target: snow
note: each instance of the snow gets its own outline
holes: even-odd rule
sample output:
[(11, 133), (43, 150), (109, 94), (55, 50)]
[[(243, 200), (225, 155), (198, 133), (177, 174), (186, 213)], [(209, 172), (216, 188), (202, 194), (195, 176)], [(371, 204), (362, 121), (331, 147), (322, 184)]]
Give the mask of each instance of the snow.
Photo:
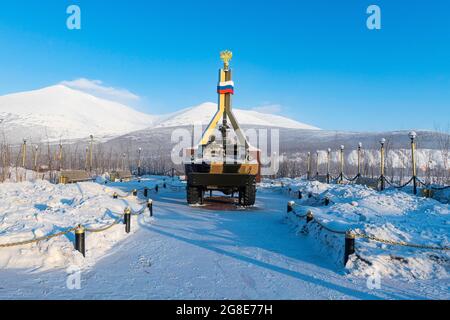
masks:
[[(124, 211), (125, 207), (131, 207), (135, 212), (143, 207), (133, 199), (113, 200), (111, 196), (114, 191), (121, 191), (118, 189), (94, 183), (81, 183), (74, 185), (54, 185), (46, 181), (38, 180), (34, 182), (24, 182), (19, 184), (5, 183), (0, 186), (0, 204), (1, 220), (0, 243), (3, 244), (23, 241), (44, 236), (69, 229), (80, 224), (90, 228), (98, 228), (114, 222)], [(127, 236), (121, 228), (114, 228), (108, 232), (89, 235), (87, 251), (87, 259), (82, 259), (80, 254), (73, 250), (73, 233), (34, 244), (9, 248), (3, 248), (0, 257), (0, 269), (17, 268), (46, 270), (71, 265), (89, 266), (98, 258), (104, 256), (113, 245)]]
[[(153, 186), (167, 180), (168, 188), (151, 194), (154, 204), (154, 217), (150, 219), (148, 212), (132, 220), (132, 234), (126, 235), (121, 224), (101, 234), (87, 234), (87, 255), (85, 259), (73, 249), (72, 236), (57, 238), (37, 244), (8, 249), (0, 249), (0, 299), (28, 298), (53, 299), (296, 299), (449, 299), (448, 272), (428, 261), (424, 254), (414, 250), (398, 250), (395, 255), (408, 254), (405, 258), (413, 262), (410, 268), (420, 275), (412, 279), (405, 274), (382, 274), (381, 289), (370, 289), (367, 285), (369, 270), (352, 258), (346, 270), (337, 259), (333, 247), (324, 245), (326, 239), (337, 250), (342, 250), (343, 243), (331, 237), (325, 238), (323, 231), (310, 229), (308, 233), (296, 232), (304, 227), (296, 217), (286, 215), (286, 203), (294, 198), (286, 193), (288, 184), (314, 194), (311, 199), (306, 199), (300, 204), (310, 209), (330, 227), (339, 228), (358, 227), (377, 236), (440, 245), (448, 244), (448, 221), (449, 207), (431, 200), (415, 198), (400, 192), (377, 193), (364, 188), (325, 185), (297, 180), (265, 181), (258, 189), (256, 206), (248, 209), (211, 210), (203, 206), (190, 207), (186, 205), (183, 181), (160, 177), (146, 177), (140, 182), (104, 184), (104, 179), (73, 185), (55, 185), (42, 181), (0, 184), (0, 243), (25, 239), (82, 223), (97, 227), (114, 220), (114, 215), (105, 214), (105, 209), (120, 213), (127, 205), (139, 210), (143, 198), (112, 199), (111, 194), (115, 191), (124, 193), (140, 186)], [(362, 243), (358, 240), (357, 250), (367, 259), (374, 259), (376, 271), (392, 269), (384, 264), (387, 250), (369, 243)], [(81, 290), (70, 290), (66, 287), (67, 267), (75, 266), (81, 269)], [(326, 208), (318, 204), (319, 198), (326, 194), (332, 201), (332, 206)], [(368, 229), (369, 222), (375, 226)]]
[[(161, 116), (159, 121), (156, 123), (155, 128), (168, 127), (176, 127), (190, 125), (197, 123), (201, 123), (203, 125), (208, 125), (218, 109), (218, 107), (216, 103), (207, 102), (197, 106), (182, 110), (171, 115)], [(320, 130), (313, 126), (305, 124), (277, 115), (258, 112), (249, 110), (245, 110), (233, 108), (233, 112), (238, 120), (240, 125), (245, 125), (269, 127), (275, 127), (297, 129)]]
[[(450, 206), (432, 199), (417, 197), (411, 194), (395, 190), (380, 192), (359, 185), (329, 185), (316, 182), (307, 182), (300, 180), (283, 179), (283, 183), (290, 186), (294, 190), (300, 190), (304, 195), (308, 195), (297, 201), (299, 211), (311, 210), (315, 216), (327, 226), (333, 229), (343, 231), (352, 230), (375, 237), (392, 241), (403, 242), (436, 247), (450, 247)], [(360, 258), (353, 257), (348, 267), (349, 271), (354, 275), (365, 276), (375, 273), (385, 277), (401, 278), (410, 281), (416, 279), (449, 279), (450, 257), (448, 251), (421, 249), (399, 246), (393, 246), (357, 238), (357, 253)], [(328, 253), (338, 263), (342, 263), (343, 257), (343, 236), (331, 234), (315, 225), (307, 230), (312, 236), (329, 248)], [(294, 216), (289, 218), (301, 231), (305, 226), (305, 221)], [(331, 201), (331, 205), (325, 206), (323, 201), (326, 197)]]
[(83, 92), (69, 88), (63, 85), (56, 85), (43, 89), (0, 96), (0, 117), (3, 121), (2, 125), (10, 139), (19, 134), (19, 139), (31, 137), (40, 140), (79, 139), (89, 137), (90, 133), (98, 138), (102, 138), (120, 135), (135, 130), (143, 129), (149, 127), (153, 124), (155, 117), (137, 111), (119, 103), (98, 98)]
[[(4, 130), (10, 142), (16, 143), (25, 138), (41, 141), (51, 141), (85, 139), (91, 134), (100, 140), (106, 140), (132, 132), (150, 128), (182, 126), (190, 125), (197, 121), (208, 124), (217, 109), (217, 105), (212, 103), (206, 103), (168, 115), (151, 115), (137, 111), (130, 107), (119, 103), (103, 99), (75, 89), (60, 84), (33, 91), (23, 92), (0, 96), (0, 129)], [(315, 128), (281, 116), (236, 109), (236, 114), (242, 123), (257, 126), (294, 128), (301, 129), (317, 129)]]

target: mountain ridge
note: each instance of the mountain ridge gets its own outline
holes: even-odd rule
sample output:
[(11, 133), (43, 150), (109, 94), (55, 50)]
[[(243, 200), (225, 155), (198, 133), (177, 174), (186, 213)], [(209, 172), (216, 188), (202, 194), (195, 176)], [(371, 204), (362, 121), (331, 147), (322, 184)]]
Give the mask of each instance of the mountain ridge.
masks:
[[(204, 125), (210, 122), (217, 109), (216, 103), (206, 102), (194, 107), (186, 108), (170, 114), (154, 115), (137, 111), (126, 105), (100, 97), (60, 84), (39, 89), (0, 96), (0, 128), (11, 143), (20, 142), (24, 138), (40, 141), (78, 140), (87, 138), (91, 134), (100, 140), (106, 140), (136, 131), (147, 129), (178, 127), (186, 124), (191, 125), (199, 121)], [(288, 118), (277, 115), (266, 114), (249, 110), (233, 109), (240, 124), (250, 125), (304, 129), (317, 129), (317, 128)]]

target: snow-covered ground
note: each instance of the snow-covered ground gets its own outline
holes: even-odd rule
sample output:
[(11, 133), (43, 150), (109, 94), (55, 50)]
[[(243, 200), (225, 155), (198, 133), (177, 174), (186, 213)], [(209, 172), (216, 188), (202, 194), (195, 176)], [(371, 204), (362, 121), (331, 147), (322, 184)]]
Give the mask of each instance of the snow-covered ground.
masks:
[[(283, 183), (293, 190), (300, 190), (303, 196), (302, 200), (296, 200), (295, 212), (288, 215), (288, 219), (302, 232), (307, 233), (317, 241), (321, 251), (333, 258), (338, 263), (342, 263), (345, 237), (341, 234), (334, 234), (315, 223), (307, 224), (305, 219), (298, 217), (310, 210), (318, 221), (333, 231), (344, 232), (350, 230), (380, 239), (401, 243), (415, 244), (428, 247), (450, 248), (450, 205), (441, 203), (435, 200), (415, 196), (409, 193), (392, 190), (380, 192), (358, 185), (329, 185), (318, 182), (307, 182), (299, 180), (283, 179)], [(347, 267), (352, 274), (360, 276), (369, 276), (374, 274), (384, 277), (402, 278), (410, 281), (416, 279), (448, 279), (450, 268), (450, 251), (394, 245), (358, 238), (356, 242), (356, 255), (352, 256)], [(327, 206), (324, 202), (327, 197), (331, 203)]]
[[(334, 203), (326, 209), (311, 199), (297, 203), (311, 206), (318, 217), (335, 221), (332, 227), (357, 226), (368, 232), (373, 231), (367, 228), (369, 220), (374, 222), (373, 234), (387, 237), (398, 236), (403, 240), (422, 241), (427, 244), (448, 245), (448, 206), (429, 200), (409, 199), (408, 195), (401, 193), (376, 194), (369, 190), (310, 184), (294, 180), (284, 181), (284, 188), (270, 183), (263, 183), (258, 190), (256, 207), (248, 209), (209, 210), (207, 206), (187, 207), (182, 182), (169, 180), (167, 189), (162, 188), (162, 177), (149, 177), (141, 182), (103, 184), (101, 178), (96, 182), (65, 186), (53, 185), (43, 181), (0, 184), (0, 244), (52, 233), (80, 223), (96, 228), (111, 222), (127, 205), (138, 211), (144, 198), (111, 199), (112, 192), (125, 193), (135, 188), (160, 184), (159, 193), (151, 193), (155, 216), (150, 218), (148, 212), (132, 219), (132, 233), (126, 234), (121, 223), (101, 234), (87, 234), (87, 254), (85, 258), (73, 250), (73, 234), (40, 243), (9, 249), (0, 248), (0, 299), (30, 298), (47, 299), (70, 299), (83, 298), (106, 299), (164, 298), (175, 299), (284, 299), (446, 299), (450, 298), (448, 273), (443, 265), (433, 277), (430, 272), (423, 272), (414, 279), (403, 274), (383, 273), (379, 289), (368, 286), (369, 269), (352, 258), (349, 268), (345, 269), (332, 253), (333, 249), (318, 241), (312, 228), (308, 233), (296, 233), (301, 222), (289, 218), (286, 213), (287, 202), (294, 199), (286, 191), (288, 182), (318, 195), (328, 193)], [(71, 290), (66, 287), (69, 267), (81, 268), (81, 290)], [(367, 259), (378, 258), (377, 253), (385, 250), (358, 242), (357, 249)], [(424, 254), (403, 249), (398, 255), (408, 253), (407, 259), (425, 259)], [(376, 270), (390, 270), (380, 257)], [(420, 224), (419, 212), (426, 208), (425, 219)], [(411, 268), (422, 270), (414, 263)], [(333, 238), (329, 243), (333, 245), (337, 242)]]

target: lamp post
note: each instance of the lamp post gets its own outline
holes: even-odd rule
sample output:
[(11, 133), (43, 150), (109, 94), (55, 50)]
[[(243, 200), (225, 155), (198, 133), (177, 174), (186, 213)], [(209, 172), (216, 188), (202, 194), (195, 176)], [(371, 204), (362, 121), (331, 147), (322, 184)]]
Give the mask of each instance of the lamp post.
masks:
[(341, 164), (340, 173), (340, 182), (343, 183), (344, 179), (344, 149), (345, 149), (344, 145), (341, 145), (340, 148), (340, 160)]
[(139, 148), (138, 151), (138, 176), (142, 175), (141, 174), (141, 156), (142, 148)]
[(26, 162), (26, 146), (27, 140), (25, 139), (23, 139), (22, 152), (22, 167), (25, 168)]
[(380, 189), (383, 191), (385, 188), (385, 147), (386, 139), (384, 138), (383, 137), (380, 141), (381, 146), (380, 155), (381, 153), (380, 166)]
[(361, 160), (362, 146), (363, 146), (361, 142), (359, 142), (358, 145), (358, 168), (357, 177), (360, 178), (361, 176)]
[(327, 184), (329, 184), (331, 179), (330, 178), (330, 168), (331, 154), (331, 150), (329, 147), (327, 150)]
[(320, 153), (318, 149), (316, 152), (316, 179), (320, 178), (319, 177), (319, 155)]
[(411, 150), (412, 166), (413, 192), (416, 196), (417, 193), (417, 172), (415, 156), (416, 143), (415, 140), (417, 136), (417, 133), (413, 131), (412, 130), (409, 134), (409, 135), (411, 142)]
[(62, 169), (62, 160), (63, 146), (61, 142), (59, 145), (59, 153), (58, 157), (59, 163), (59, 171), (63, 170)]
[(37, 173), (38, 172), (37, 167), (37, 162), (38, 150), (39, 148), (37, 144), (35, 147), (34, 162), (34, 169)]
[(85, 151), (85, 171), (89, 170), (88, 169), (89, 153), (89, 148), (90, 147), (86, 146)]
[(311, 152), (308, 152), (307, 155), (307, 180), (310, 180), (311, 174)]
[(94, 139), (93, 135), (90, 135), (90, 139), (89, 154), (89, 171), (92, 171), (93, 157), (93, 139)]
[(428, 182), (431, 186), (432, 182), (432, 174), (431, 170), (432, 171), (433, 162), (434, 161), (430, 160), (428, 162)]

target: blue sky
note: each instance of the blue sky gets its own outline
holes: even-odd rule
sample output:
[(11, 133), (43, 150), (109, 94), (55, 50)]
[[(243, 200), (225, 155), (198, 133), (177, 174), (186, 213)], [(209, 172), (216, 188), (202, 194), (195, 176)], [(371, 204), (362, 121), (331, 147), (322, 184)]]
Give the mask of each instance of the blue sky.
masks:
[[(167, 113), (208, 101), (216, 101), (217, 70), (220, 66), (219, 50), (230, 49), (234, 52), (233, 64), (236, 89), (233, 106), (246, 109), (263, 108), (326, 129), (369, 131), (418, 128), (432, 129), (437, 125), (446, 126), (450, 121), (450, 2), (445, 0), (416, 1), (346, 0), (285, 1), (251, 0), (140, 1), (72, 0), (18, 0), (0, 2), (0, 94), (35, 89), (80, 78), (98, 80), (94, 85), (118, 88), (130, 104), (141, 110), (154, 114)], [(372, 4), (380, 5), (382, 15), (382, 30), (371, 31), (366, 28), (366, 8)], [(73, 3), (79, 5), (82, 11), (82, 30), (66, 29), (66, 8)]]

